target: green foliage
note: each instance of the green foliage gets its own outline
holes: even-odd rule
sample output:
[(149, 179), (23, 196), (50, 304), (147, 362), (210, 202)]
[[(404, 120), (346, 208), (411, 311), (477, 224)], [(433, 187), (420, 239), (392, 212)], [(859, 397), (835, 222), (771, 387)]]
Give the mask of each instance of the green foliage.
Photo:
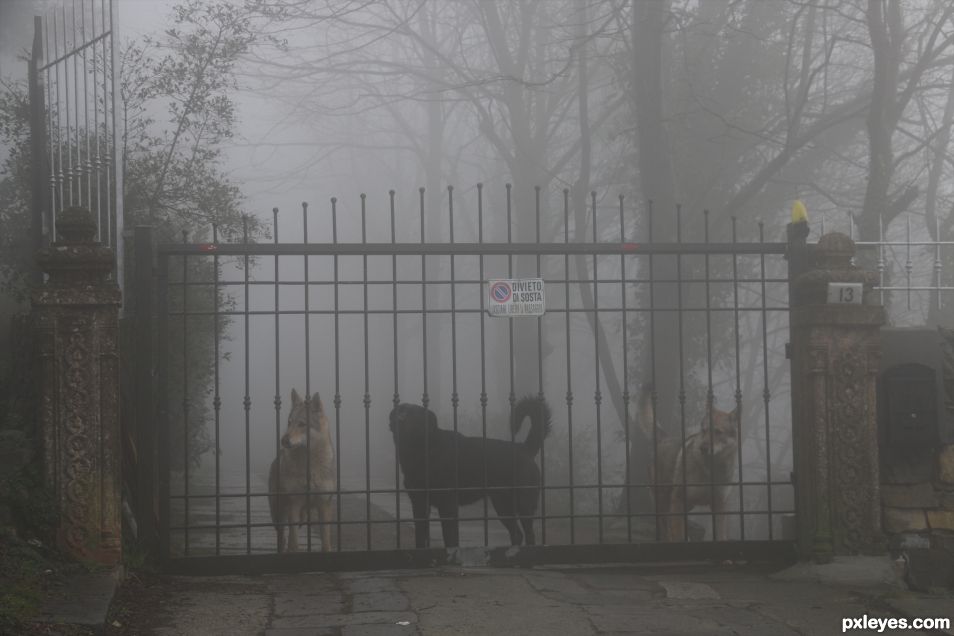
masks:
[(26, 87), (23, 83), (4, 83), (0, 84), (0, 146), (6, 147), (8, 153), (0, 165), (0, 292), (22, 303), (26, 300), (30, 243), (29, 238), (30, 174), (29, 114)]
[[(222, 144), (233, 136), (236, 123), (235, 105), (229, 94), (236, 88), (234, 65), (254, 39), (247, 16), (231, 3), (188, 0), (173, 8), (171, 27), (159, 36), (127, 45), (121, 55), (120, 78), (125, 134), (122, 140), (125, 226), (152, 225), (160, 243), (181, 240), (183, 235), (194, 241), (210, 240), (211, 226), (216, 225), (220, 241), (242, 236), (246, 222), (250, 241), (263, 234), (263, 226), (243, 213), (243, 194), (222, 168)], [(0, 143), (10, 149), (0, 168), (0, 292), (24, 301), (28, 290), (26, 277), (30, 258), (30, 165), (29, 107), (25, 84), (0, 85)], [(189, 383), (183, 396), (183, 383), (179, 377), (170, 377), (170, 422), (184, 422), (183, 402), (189, 402), (188, 442), (183, 439), (183, 427), (173, 427), (171, 443), (174, 450), (188, 446), (188, 460), (195, 461), (211, 447), (207, 423), (214, 343), (211, 322), (189, 326), (188, 360), (181, 360), (182, 347), (172, 350), (170, 364), (173, 373), (189, 368)], [(227, 298), (196, 292), (189, 300), (191, 310), (212, 310), (214, 303), (227, 304)], [(211, 261), (192, 259), (189, 280), (211, 280)], [(182, 280), (181, 263), (173, 262), (169, 280)], [(169, 342), (182, 341), (173, 324)], [(183, 461), (184, 453), (172, 451), (173, 462)]]
[[(248, 20), (232, 4), (189, 1), (174, 7), (173, 25), (160, 38), (146, 38), (143, 45), (130, 45), (123, 54), (122, 89), (128, 131), (124, 143), (126, 191), (125, 208), (129, 223), (147, 223), (158, 227), (163, 240), (179, 240), (182, 231), (193, 237), (206, 234), (213, 223), (224, 238), (239, 235), (242, 225), (242, 194), (221, 169), (221, 145), (234, 135), (235, 105), (229, 94), (236, 88), (234, 65), (254, 39)], [(257, 234), (261, 229), (253, 220), (252, 233)]]
[[(229, 93), (236, 88), (234, 64), (254, 39), (248, 20), (233, 4), (189, 1), (175, 7), (172, 26), (159, 38), (146, 38), (144, 46), (130, 46), (124, 55), (123, 94), (126, 105), (128, 135), (124, 143), (127, 223), (154, 225), (160, 241), (208, 241), (213, 224), (221, 241), (242, 236), (246, 222), (251, 240), (262, 234), (263, 226), (243, 213), (241, 191), (221, 170), (222, 144), (234, 135), (235, 107)], [(211, 320), (191, 321), (186, 325), (174, 320), (168, 332), (169, 377), (167, 401), (170, 423), (170, 456), (173, 467), (181, 468), (187, 460), (194, 463), (214, 446), (208, 431), (210, 393), (212, 389), (215, 332)], [(183, 280), (183, 266), (189, 281), (211, 281), (214, 277), (211, 259), (190, 259), (187, 265), (174, 258), (168, 272), (170, 283)], [(224, 295), (216, 298), (208, 287), (191, 290), (188, 299), (189, 312), (213, 311), (216, 302), (220, 308), (229, 301)], [(170, 303), (181, 302), (182, 287), (170, 290)], [(220, 322), (220, 334), (226, 326)]]
[(48, 543), (52, 540), (57, 517), (55, 500), (50, 491), (44, 484), (38, 461), (33, 461), (20, 471), (7, 479), (0, 481), (0, 504), (9, 510), (12, 522), (20, 535), (37, 538)]
[(21, 541), (11, 534), (4, 534), (0, 539), (0, 583), (0, 629), (0, 633), (14, 633), (26, 621), (35, 614), (42, 598), (42, 581), (44, 573), (48, 568), (46, 560), (40, 553), (27, 543)]

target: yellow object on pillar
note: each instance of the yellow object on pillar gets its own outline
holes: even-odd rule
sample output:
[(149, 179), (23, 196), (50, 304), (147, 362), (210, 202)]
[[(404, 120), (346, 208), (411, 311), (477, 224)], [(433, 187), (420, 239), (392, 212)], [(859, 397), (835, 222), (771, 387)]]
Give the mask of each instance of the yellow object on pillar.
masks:
[(791, 216), (791, 223), (808, 223), (806, 206), (799, 200), (795, 200), (792, 207)]

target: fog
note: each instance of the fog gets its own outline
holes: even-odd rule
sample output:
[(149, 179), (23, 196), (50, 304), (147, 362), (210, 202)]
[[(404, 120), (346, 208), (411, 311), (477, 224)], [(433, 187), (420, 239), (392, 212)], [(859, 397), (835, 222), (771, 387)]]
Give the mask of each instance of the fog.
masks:
[[(885, 18), (860, 5), (789, 2), (567, 0), (510, 2), (402, 0), (234, 3), (251, 38), (231, 70), (232, 131), (217, 143), (219, 170), (241, 192), (240, 209), (263, 226), (250, 241), (304, 244), (597, 243), (601, 244), (782, 242), (793, 200), (806, 202), (813, 241), (825, 231), (840, 230), (863, 242), (858, 261), (880, 271), (883, 285), (906, 278), (908, 299), (885, 298), (894, 325), (950, 323), (950, 256), (912, 243), (951, 236), (954, 223), (949, 137), (954, 110), (951, 64), (952, 7), (939, 0), (887, 4), (909, 31), (887, 37), (888, 62), (878, 55)], [(233, 529), (188, 531), (204, 550), (220, 534), (230, 550), (272, 551), (275, 539), (267, 518), (267, 474), (288, 414), (291, 390), (319, 392), (332, 425), (340, 475), (339, 522), (362, 522), (378, 513), (410, 518), (386, 421), (395, 400), (429, 405), (445, 429), (507, 439), (511, 397), (541, 393), (553, 408), (553, 430), (538, 461), (544, 472), (543, 510), (554, 542), (564, 542), (567, 515), (586, 528), (585, 542), (615, 541), (651, 515), (649, 463), (658, 440), (636, 421), (641, 386), (654, 385), (659, 431), (683, 440), (697, 432), (708, 403), (727, 412), (739, 405), (741, 441), (729, 497), (733, 538), (778, 538), (793, 507), (786, 261), (779, 254), (595, 255), (475, 255), (365, 255), (345, 255), (189, 256), (197, 271), (183, 309), (182, 256), (169, 257), (169, 313), (160, 344), (170, 350), (168, 405), (174, 518), (179, 525), (229, 523)], [(546, 314), (540, 318), (490, 318), (487, 280), (538, 277), (546, 279)], [(139, 44), (173, 27), (174, 0), (124, 0), (118, 4), (122, 41)], [(29, 29), (9, 29), (30, 2), (4, 3), (1, 73), (17, 76), (10, 55), (30, 45)], [(177, 213), (195, 243), (212, 240), (202, 209)], [(158, 97), (143, 106), (151, 128), (168, 126), (169, 103)], [(469, 543), (506, 541), (471, 521)], [(233, 494), (216, 513), (209, 498), (183, 503), (183, 495), (214, 495)], [(907, 248), (876, 249), (885, 237), (907, 241)], [(184, 443), (195, 428), (207, 432), (194, 449)], [(710, 517), (698, 520), (712, 536)]]

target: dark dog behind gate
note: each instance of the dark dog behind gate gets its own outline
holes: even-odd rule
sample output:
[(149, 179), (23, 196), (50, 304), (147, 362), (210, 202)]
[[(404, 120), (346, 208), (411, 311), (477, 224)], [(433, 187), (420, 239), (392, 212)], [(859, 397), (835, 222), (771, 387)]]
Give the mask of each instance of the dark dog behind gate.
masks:
[(429, 546), (428, 520), (431, 506), (435, 507), (440, 517), (445, 548), (459, 546), (458, 507), (489, 497), (501, 521), (508, 531), (512, 545), (535, 544), (533, 520), (539, 497), (541, 474), (535, 460), (550, 429), (550, 410), (544, 398), (528, 396), (518, 401), (513, 410), (511, 427), (515, 434), (527, 417), (531, 420), (530, 430), (525, 442), (514, 442), (492, 438), (472, 437), (438, 427), (436, 414), (419, 405), (399, 404), (390, 413), (389, 420), (406, 489), (410, 498), (415, 522), (415, 542), (417, 549)]

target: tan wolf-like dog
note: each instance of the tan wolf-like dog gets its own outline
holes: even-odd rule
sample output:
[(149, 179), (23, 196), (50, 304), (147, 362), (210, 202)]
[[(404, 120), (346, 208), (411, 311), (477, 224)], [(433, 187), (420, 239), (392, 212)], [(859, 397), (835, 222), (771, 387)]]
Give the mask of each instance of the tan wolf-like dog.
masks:
[[(688, 512), (697, 506), (708, 506), (715, 515), (714, 540), (728, 540), (728, 526), (727, 504), (729, 489), (725, 484), (732, 480), (737, 465), (739, 420), (738, 408), (728, 413), (710, 406), (709, 412), (700, 420), (700, 430), (686, 437), (685, 444), (671, 436), (661, 439), (657, 433), (657, 466), (650, 465), (650, 480), (655, 484), (658, 476), (658, 485), (654, 489), (658, 526), (662, 540), (679, 541), (684, 539), (686, 530), (684, 512)], [(643, 385), (637, 415), (639, 423), (652, 439), (654, 416), (651, 385)]]
[[(291, 393), (292, 407), (288, 417), (287, 429), (281, 439), (281, 449), (269, 470), (269, 504), (272, 521), (276, 528), (279, 552), (286, 552), (285, 529), (288, 533), (287, 552), (298, 551), (298, 527), (309, 520), (309, 507), (312, 511), (311, 520), (320, 522), (321, 551), (331, 551), (331, 523), (333, 519), (333, 497), (337, 488), (335, 454), (328, 421), (318, 392), (303, 401), (294, 388)], [(305, 478), (310, 472), (310, 480)]]

